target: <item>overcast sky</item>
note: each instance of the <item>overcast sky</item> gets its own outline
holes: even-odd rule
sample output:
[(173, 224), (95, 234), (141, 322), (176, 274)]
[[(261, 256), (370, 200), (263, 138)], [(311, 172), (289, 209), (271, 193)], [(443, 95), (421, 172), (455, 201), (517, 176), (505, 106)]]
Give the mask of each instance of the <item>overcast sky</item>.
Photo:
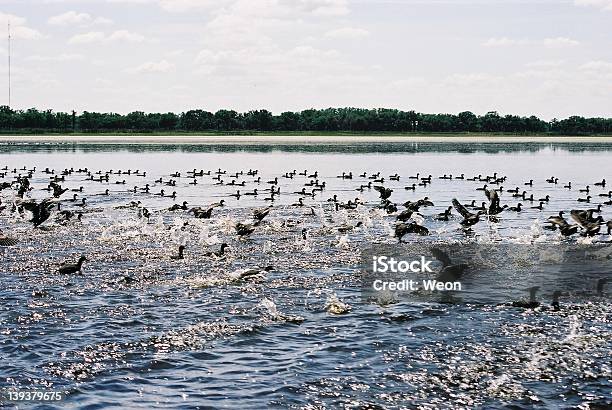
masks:
[[(336, 106), (389, 107), (427, 112), (459, 112), (467, 109), (479, 114), (493, 110), (524, 115), (533, 114), (549, 119), (573, 114), (612, 117), (612, 0), (573, 0), (563, 1), (523, 0), (95, 0), (0, 0), (0, 23), (6, 33), (7, 20), (11, 20), (13, 39), (13, 108), (39, 107), (60, 110), (129, 112), (133, 110), (175, 112), (198, 108), (214, 111), (221, 108), (244, 110), (266, 108), (274, 112)], [(0, 42), (0, 76), (7, 78), (7, 41)], [(0, 104), (7, 103), (7, 80), (2, 81)]]

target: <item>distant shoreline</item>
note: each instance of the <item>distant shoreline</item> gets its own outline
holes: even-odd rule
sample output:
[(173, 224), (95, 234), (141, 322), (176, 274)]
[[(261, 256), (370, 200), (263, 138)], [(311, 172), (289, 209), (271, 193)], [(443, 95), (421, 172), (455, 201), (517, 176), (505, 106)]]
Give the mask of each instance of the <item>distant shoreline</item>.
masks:
[(200, 135), (194, 134), (172, 135), (141, 135), (125, 134), (119, 135), (99, 134), (89, 135), (0, 135), (0, 143), (7, 144), (16, 143), (37, 144), (62, 143), (85, 144), (192, 144), (250, 144), (254, 143), (271, 144), (309, 144), (332, 143), (336, 144), (349, 143), (440, 143), (444, 142), (459, 143), (607, 143), (612, 144), (612, 136), (571, 136), (529, 135), (521, 136), (515, 135), (437, 134), (396, 135), (388, 134), (338, 135), (270, 135), (257, 134), (253, 135)]

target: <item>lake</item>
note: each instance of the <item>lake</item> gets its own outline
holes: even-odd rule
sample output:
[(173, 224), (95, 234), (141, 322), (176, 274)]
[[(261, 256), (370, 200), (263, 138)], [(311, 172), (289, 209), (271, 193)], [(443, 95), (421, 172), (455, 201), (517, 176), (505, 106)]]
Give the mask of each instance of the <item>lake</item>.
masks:
[[(48, 221), (34, 229), (28, 212), (21, 212), (16, 184), (0, 192), (0, 230), (20, 241), (16, 246), (1, 247), (0, 312), (0, 390), (52, 390), (66, 393), (62, 402), (44, 404), (45, 408), (419, 408), (548, 408), (610, 405), (612, 335), (610, 290), (597, 294), (595, 280), (609, 278), (612, 256), (605, 224), (594, 236), (564, 236), (548, 228), (547, 218), (562, 211), (571, 225), (570, 210), (594, 210), (603, 222), (612, 220), (609, 192), (612, 185), (612, 144), (589, 141), (559, 143), (357, 142), (205, 144), (43, 142), (0, 143), (0, 184), (32, 173), (27, 198), (39, 201), (47, 197), (50, 178), (63, 175), (61, 209), (75, 213), (68, 221), (54, 208)], [(370, 300), (362, 296), (362, 259), (373, 247), (383, 252), (433, 245), (475, 249), (490, 262), (485, 273), (465, 276), (475, 291), (449, 299), (436, 294), (393, 300)], [(438, 219), (456, 197), (462, 204), (489, 202), (481, 189), (500, 189), (500, 204), (523, 207), (522, 213), (506, 210), (465, 230), (455, 208), (448, 221)], [(430, 230), (427, 236), (408, 234), (400, 246), (393, 230), (403, 202), (426, 198), (434, 204), (420, 209), (411, 220)], [(534, 274), (543, 257), (560, 250), (578, 264)], [(273, 205), (268, 215), (244, 239), (236, 236), (236, 222), (253, 223), (252, 211)], [(364, 186), (371, 182), (394, 190), (390, 198), (400, 209), (390, 213), (381, 207), (378, 190)], [(61, 275), (56, 271), (64, 261), (77, 261), (80, 255), (87, 256), (82, 275)], [(540, 286), (537, 309), (514, 307), (511, 302), (527, 297), (526, 287)], [(213, 208), (211, 219), (196, 219), (189, 209), (223, 201), (225, 206)], [(563, 290), (559, 311), (549, 307), (553, 290)], [(297, 194), (304, 188), (309, 194), (317, 181), (326, 187), (313, 197)], [(336, 207), (333, 196), (342, 204), (359, 197), (359, 207)], [(534, 201), (513, 197), (508, 188), (534, 196)], [(168, 207), (188, 202), (186, 210), (168, 211)], [(185, 247), (184, 259), (173, 259), (181, 245)], [(215, 257), (222, 243), (228, 243), (227, 253)], [(515, 267), (516, 254), (530, 265)], [(241, 277), (241, 271), (257, 267), (257, 272)], [(420, 186), (421, 178), (431, 175), (431, 183)], [(277, 196), (267, 191), (274, 186), (281, 190)], [(610, 185), (596, 186), (605, 177)], [(204, 170), (202, 177), (187, 173)], [(352, 172), (352, 179), (339, 178)]]

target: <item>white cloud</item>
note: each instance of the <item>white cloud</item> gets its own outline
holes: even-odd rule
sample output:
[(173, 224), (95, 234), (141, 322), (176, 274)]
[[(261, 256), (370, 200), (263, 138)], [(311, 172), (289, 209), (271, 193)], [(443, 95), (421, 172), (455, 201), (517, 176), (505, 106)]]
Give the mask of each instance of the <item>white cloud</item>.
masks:
[(580, 44), (578, 41), (565, 37), (558, 37), (554, 38), (547, 38), (543, 40), (544, 47), (545, 46), (551, 48), (556, 48), (571, 47), (576, 46)]
[(29, 61), (42, 62), (54, 62), (77, 61), (85, 60), (85, 56), (78, 54), (62, 54), (55, 56), (51, 56), (31, 55), (25, 59)]
[(117, 30), (112, 33), (107, 37), (106, 41), (119, 41), (138, 42), (142, 42), (146, 39), (143, 35), (125, 30)]
[(579, 6), (590, 6), (599, 8), (603, 10), (610, 11), (612, 11), (612, 0), (574, 0), (574, 4), (575, 4)]
[(70, 38), (68, 42), (70, 44), (86, 44), (100, 42), (112, 42), (116, 41), (137, 42), (142, 42), (146, 39), (143, 35), (125, 30), (117, 30), (108, 35), (103, 32), (95, 31), (86, 33), (78, 34)]
[(531, 62), (525, 64), (526, 67), (533, 68), (553, 68), (562, 66), (565, 62), (562, 60), (540, 60)]
[(281, 3), (288, 3), (298, 7), (299, 8), (315, 15), (324, 16), (339, 16), (349, 14), (348, 0), (281, 0)]
[(42, 34), (38, 31), (30, 27), (26, 26), (26, 19), (21, 17), (10, 14), (0, 12), (0, 27), (6, 30), (7, 25), (10, 21), (11, 27), (11, 36), (16, 39), (34, 39), (43, 38)]
[(103, 17), (97, 17), (97, 18), (93, 20), (92, 24), (106, 25), (110, 25), (113, 24), (113, 21), (114, 20)]
[(525, 45), (531, 43), (526, 39), (513, 39), (506, 37), (499, 38), (490, 38), (482, 44), (486, 47), (503, 47), (510, 46)]
[(230, 1), (226, 0), (159, 0), (159, 5), (162, 9), (173, 12), (183, 12), (195, 9), (204, 9), (219, 8), (230, 3)]
[(597, 72), (607, 72), (612, 73), (612, 62), (600, 61), (590, 61), (580, 66), (579, 69), (586, 71)]
[(174, 71), (176, 67), (175, 64), (171, 63), (166, 60), (162, 60), (158, 62), (146, 62), (136, 67), (126, 69), (126, 72), (134, 74), (149, 73), (166, 73), (172, 71)]
[(69, 44), (86, 44), (95, 42), (104, 41), (106, 37), (103, 32), (89, 32), (75, 35), (71, 37), (68, 41)]
[(571, 47), (579, 45), (581, 42), (566, 37), (546, 38), (543, 40), (515, 39), (505, 37), (499, 38), (490, 38), (481, 45), (487, 47), (500, 47), (523, 46), (531, 45), (532, 46), (544, 46), (548, 48), (556, 48)]
[(246, 4), (253, 8), (259, 9), (261, 13), (271, 14), (275, 14), (275, 9), (290, 9), (318, 16), (342, 16), (350, 13), (348, 0), (239, 0), (105, 0), (110, 3), (143, 4), (156, 4), (164, 10), (171, 12), (185, 12), (193, 10), (217, 10), (233, 7), (242, 2), (241, 8)]
[(341, 28), (329, 31), (325, 34), (327, 37), (341, 39), (354, 39), (363, 38), (369, 36), (370, 34), (368, 30), (358, 28), (350, 27)]
[(77, 25), (89, 23), (92, 19), (91, 15), (87, 13), (78, 13), (74, 11), (68, 11), (59, 15), (53, 16), (48, 19), (48, 24), (53, 25), (58, 25), (62, 26), (67, 25)]

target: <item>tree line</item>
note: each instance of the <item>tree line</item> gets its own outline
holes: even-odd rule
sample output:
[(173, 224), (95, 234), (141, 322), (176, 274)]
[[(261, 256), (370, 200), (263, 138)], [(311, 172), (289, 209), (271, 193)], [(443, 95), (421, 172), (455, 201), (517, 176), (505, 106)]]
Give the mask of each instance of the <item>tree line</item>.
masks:
[(396, 132), (400, 133), (417, 132), (447, 133), (460, 132), (476, 132), (493, 133), (587, 135), (612, 133), (612, 118), (589, 118), (574, 116), (560, 120), (544, 121), (535, 116), (501, 115), (493, 111), (480, 116), (468, 111), (457, 114), (430, 114), (392, 109), (331, 108), (323, 109), (310, 109), (299, 112), (286, 112), (276, 115), (265, 109), (241, 113), (224, 109), (214, 112), (196, 109), (177, 114), (173, 113), (147, 113), (136, 111), (128, 114), (85, 112), (80, 114), (36, 109), (14, 110), (6, 106), (0, 106), (0, 132), (163, 132), (275, 132)]

